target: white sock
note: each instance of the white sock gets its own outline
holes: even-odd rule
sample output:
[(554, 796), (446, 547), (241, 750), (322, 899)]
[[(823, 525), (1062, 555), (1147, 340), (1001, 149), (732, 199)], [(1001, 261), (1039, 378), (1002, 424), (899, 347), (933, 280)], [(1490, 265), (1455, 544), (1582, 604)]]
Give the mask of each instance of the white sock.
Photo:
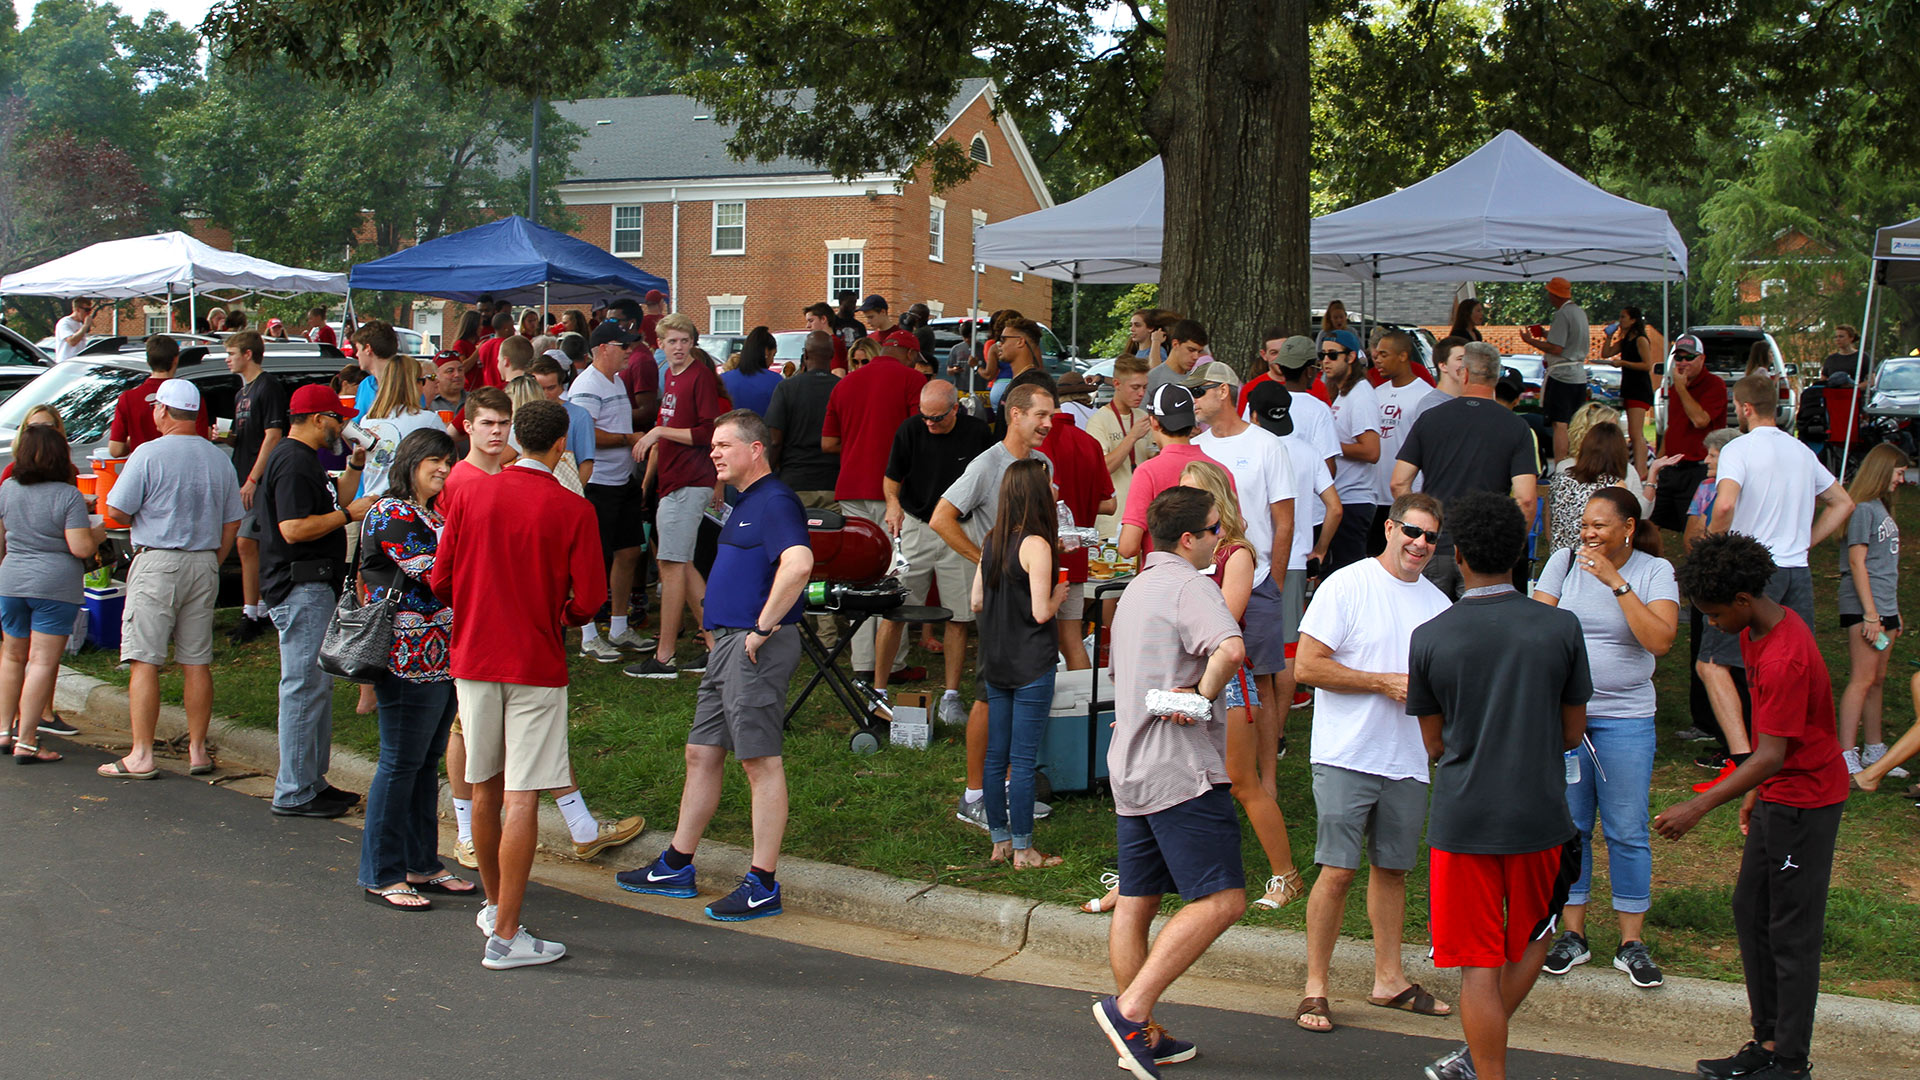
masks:
[(563, 815), (575, 843), (587, 843), (592, 841), (598, 836), (599, 824), (589, 810), (580, 792), (576, 790), (556, 799), (557, 804)]
[(959, 691), (956, 689), (946, 689), (943, 694), (943, 700), (949, 699), (959, 700)]
[(258, 619), (262, 614), (260, 609), (262, 605), (256, 604), (243, 604), (243, 616), (248, 619)]
[(980, 800), (984, 797), (984, 789), (966, 788), (962, 797), (964, 802), (972, 802)]
[(628, 616), (612, 615), (610, 617), (609, 638), (617, 638), (628, 630)]
[(581, 627), (583, 647), (586, 644), (595, 640), (598, 636), (598, 632), (597, 623), (590, 621)]
[(456, 818), (458, 841), (465, 844), (471, 844), (473, 840), (472, 823), (473, 804), (471, 799), (465, 799), (453, 798), (453, 802)]

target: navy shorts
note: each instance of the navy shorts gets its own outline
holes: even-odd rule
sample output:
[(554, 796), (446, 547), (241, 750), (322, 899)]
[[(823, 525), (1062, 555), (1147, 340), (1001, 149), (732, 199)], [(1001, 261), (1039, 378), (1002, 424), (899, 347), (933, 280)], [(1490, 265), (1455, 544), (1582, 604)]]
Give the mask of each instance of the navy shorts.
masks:
[(1176, 891), (1189, 903), (1224, 890), (1245, 888), (1239, 818), (1228, 784), (1218, 784), (1211, 791), (1157, 813), (1140, 816), (1118, 816), (1116, 828), (1120, 895), (1138, 897), (1157, 896)]

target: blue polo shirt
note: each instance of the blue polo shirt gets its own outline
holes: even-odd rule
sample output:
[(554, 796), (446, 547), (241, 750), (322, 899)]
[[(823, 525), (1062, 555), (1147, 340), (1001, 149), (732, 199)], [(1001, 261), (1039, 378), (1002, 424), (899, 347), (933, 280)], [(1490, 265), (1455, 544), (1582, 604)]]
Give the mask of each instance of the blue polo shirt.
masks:
[[(791, 489), (770, 473), (741, 492), (721, 533), (714, 563), (708, 580), (703, 623), (708, 630), (720, 627), (753, 628), (769, 595), (781, 554), (790, 547), (810, 545), (804, 509)], [(780, 621), (782, 625), (796, 623), (804, 614), (805, 598), (801, 595)]]

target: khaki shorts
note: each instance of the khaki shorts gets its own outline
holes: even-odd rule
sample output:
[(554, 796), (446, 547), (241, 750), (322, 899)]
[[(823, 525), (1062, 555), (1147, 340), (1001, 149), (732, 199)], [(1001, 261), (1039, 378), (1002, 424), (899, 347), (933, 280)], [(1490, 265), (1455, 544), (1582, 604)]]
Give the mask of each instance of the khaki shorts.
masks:
[(901, 541), (902, 551), (909, 567), (901, 580), (910, 593), (909, 604), (922, 605), (926, 602), (929, 582), (937, 582), (941, 605), (951, 611), (951, 622), (970, 623), (976, 618), (970, 607), (971, 588), (975, 565), (945, 542), (928, 524), (908, 514), (904, 520)]
[(572, 787), (567, 728), (568, 687), (545, 687), (456, 679), (456, 696), (467, 743), (466, 781), (480, 784), (504, 773), (506, 791), (543, 791)]
[(212, 661), (214, 613), (219, 584), (219, 570), (214, 551), (149, 550), (136, 555), (129, 573), (122, 625), (121, 660), (163, 665), (167, 662), (169, 641), (173, 646), (175, 662), (184, 665), (207, 665)]
[(1068, 621), (1082, 621), (1084, 617), (1086, 582), (1073, 582), (1068, 584), (1068, 591), (1056, 615), (1056, 619)]

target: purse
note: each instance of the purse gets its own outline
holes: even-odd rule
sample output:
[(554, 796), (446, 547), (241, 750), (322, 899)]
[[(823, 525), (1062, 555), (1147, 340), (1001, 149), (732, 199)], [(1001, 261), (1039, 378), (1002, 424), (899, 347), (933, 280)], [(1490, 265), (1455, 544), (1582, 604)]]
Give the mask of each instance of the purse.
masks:
[(395, 588), (376, 590), (371, 600), (363, 606), (354, 588), (346, 588), (342, 593), (322, 641), (318, 658), (319, 667), (328, 674), (361, 683), (371, 683), (390, 670), (390, 656), (393, 640), (393, 623), (399, 604)]

